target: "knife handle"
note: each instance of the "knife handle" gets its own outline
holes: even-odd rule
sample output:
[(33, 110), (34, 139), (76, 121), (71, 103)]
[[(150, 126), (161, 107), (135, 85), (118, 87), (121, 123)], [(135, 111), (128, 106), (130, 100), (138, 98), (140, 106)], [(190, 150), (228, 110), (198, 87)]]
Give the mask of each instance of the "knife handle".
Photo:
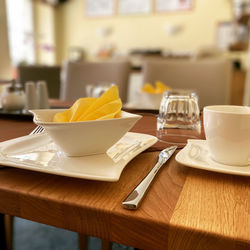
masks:
[(122, 203), (123, 207), (126, 209), (132, 210), (136, 210), (140, 205), (151, 184), (154, 178), (163, 164), (164, 164), (164, 162), (160, 162), (158, 161), (154, 167), (152, 169), (144, 178), (136, 187), (127, 197)]

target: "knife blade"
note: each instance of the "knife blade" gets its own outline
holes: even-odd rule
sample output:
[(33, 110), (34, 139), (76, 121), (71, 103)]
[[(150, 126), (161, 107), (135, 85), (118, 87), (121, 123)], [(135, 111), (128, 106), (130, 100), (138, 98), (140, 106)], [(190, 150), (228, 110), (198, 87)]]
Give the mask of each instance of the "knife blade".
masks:
[(125, 199), (122, 203), (122, 204), (125, 209), (134, 210), (138, 209), (150, 186), (153, 180), (161, 168), (173, 154), (177, 148), (177, 146), (170, 146), (160, 152), (158, 160), (154, 167), (151, 170), (144, 178), (135, 188)]

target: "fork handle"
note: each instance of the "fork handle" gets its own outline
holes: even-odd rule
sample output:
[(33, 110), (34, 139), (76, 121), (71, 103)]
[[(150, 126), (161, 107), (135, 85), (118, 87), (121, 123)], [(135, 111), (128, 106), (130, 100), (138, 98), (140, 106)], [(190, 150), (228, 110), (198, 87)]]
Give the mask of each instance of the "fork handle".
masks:
[(148, 190), (154, 178), (157, 174), (160, 169), (164, 163), (165, 162), (160, 162), (158, 161), (154, 167), (151, 170), (144, 178), (135, 188), (127, 197), (122, 203), (123, 207), (126, 209), (132, 210), (136, 210), (140, 205)]

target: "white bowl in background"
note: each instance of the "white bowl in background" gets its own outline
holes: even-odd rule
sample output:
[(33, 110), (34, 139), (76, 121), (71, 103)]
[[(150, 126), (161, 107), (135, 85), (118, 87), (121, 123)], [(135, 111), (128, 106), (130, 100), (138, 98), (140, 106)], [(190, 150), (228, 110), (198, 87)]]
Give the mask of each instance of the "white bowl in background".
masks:
[(141, 106), (145, 108), (159, 110), (161, 101), (162, 99), (162, 93), (147, 93), (140, 91), (139, 93), (139, 90), (136, 94), (136, 98), (137, 102), (141, 104)]
[(68, 156), (80, 156), (106, 153), (107, 150), (113, 145), (130, 130), (133, 126), (142, 116), (134, 114), (129, 113), (124, 111), (121, 112), (121, 117), (112, 119), (102, 120), (98, 120), (74, 122), (62, 122), (60, 123), (51, 121), (56, 113), (65, 111), (65, 109), (39, 109), (35, 110), (29, 110), (34, 116), (33, 120), (35, 124), (42, 126), (58, 147)]

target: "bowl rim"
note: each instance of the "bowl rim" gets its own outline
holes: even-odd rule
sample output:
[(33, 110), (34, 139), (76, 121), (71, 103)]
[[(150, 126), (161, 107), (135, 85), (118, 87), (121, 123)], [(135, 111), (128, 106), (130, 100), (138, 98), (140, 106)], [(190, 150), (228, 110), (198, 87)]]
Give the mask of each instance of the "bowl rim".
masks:
[[(35, 118), (35, 114), (31, 111), (41, 110), (39, 109), (35, 109), (33, 110), (29, 110), (32, 112), (33, 116), (33, 122), (38, 125), (42, 125), (61, 126), (69, 126), (83, 124), (88, 124), (100, 122), (118, 121), (128, 119), (134, 118), (132, 119), (138, 118), (138, 119), (142, 118), (142, 115), (136, 114), (121, 110), (121, 113), (130, 115), (130, 116), (114, 118), (110, 119), (98, 120), (80, 121), (70, 122), (49, 122), (39, 121)], [(62, 112), (68, 109), (44, 109), (44, 111), (48, 110)]]

